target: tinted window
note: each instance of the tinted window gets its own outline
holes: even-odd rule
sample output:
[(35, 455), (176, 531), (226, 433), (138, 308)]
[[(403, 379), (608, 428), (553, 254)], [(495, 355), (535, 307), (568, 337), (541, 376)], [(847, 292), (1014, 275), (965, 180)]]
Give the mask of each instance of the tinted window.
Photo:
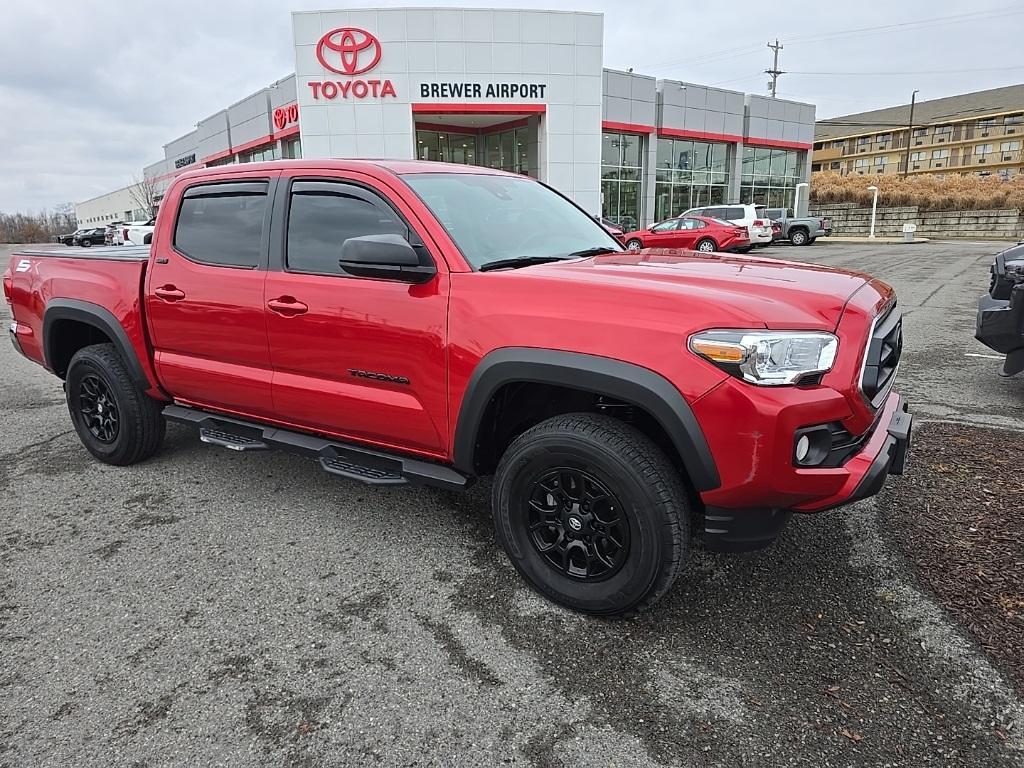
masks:
[(343, 185), (337, 185), (337, 191), (324, 190), (325, 184), (316, 184), (316, 191), (299, 191), (303, 182), (298, 182), (291, 198), (289, 213), (286, 261), (289, 270), (325, 274), (341, 274), (339, 263), (342, 244), (349, 238), (367, 235), (396, 234), (408, 237), (408, 227), (383, 201), (377, 204), (348, 192)]
[(708, 208), (701, 211), (695, 211), (695, 213), (711, 218), (722, 218), (726, 216), (728, 209), (722, 208)]
[(745, 217), (745, 213), (743, 207), (731, 207), (729, 208), (723, 209), (723, 215), (714, 216), (717, 218), (722, 218), (728, 220), (740, 220)]
[(176, 249), (194, 261), (222, 266), (254, 268), (258, 265), (267, 203), (267, 183), (236, 184), (212, 185), (188, 189), (182, 201), (175, 230), (174, 243)]
[(701, 228), (705, 226), (702, 222), (696, 219), (687, 218), (682, 220), (680, 227), (680, 229), (685, 230), (693, 230)]

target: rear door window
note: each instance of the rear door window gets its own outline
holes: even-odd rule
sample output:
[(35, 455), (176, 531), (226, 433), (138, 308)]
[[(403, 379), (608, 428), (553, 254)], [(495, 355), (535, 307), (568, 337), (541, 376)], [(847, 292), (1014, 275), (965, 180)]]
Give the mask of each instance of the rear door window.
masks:
[(191, 260), (208, 265), (241, 268), (255, 268), (259, 265), (267, 210), (267, 181), (199, 185), (190, 188), (184, 193), (175, 227), (173, 247)]
[(717, 215), (713, 218), (721, 218), (732, 221), (737, 221), (745, 218), (745, 212), (743, 207), (730, 207), (725, 209), (724, 210), (724, 215)]

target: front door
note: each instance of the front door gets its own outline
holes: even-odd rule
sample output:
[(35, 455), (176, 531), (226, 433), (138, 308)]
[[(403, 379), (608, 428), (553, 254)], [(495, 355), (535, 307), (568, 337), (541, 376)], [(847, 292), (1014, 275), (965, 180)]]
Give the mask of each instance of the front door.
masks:
[(679, 219), (670, 219), (653, 226), (648, 234), (645, 238), (645, 246), (649, 248), (667, 248), (676, 247), (675, 242), (679, 225), (681, 220)]
[[(283, 177), (274, 219), (276, 236), (265, 290), (266, 314), (273, 367), (273, 394), (277, 418), (300, 428), (442, 457), (447, 445), (446, 320), (449, 281), (443, 259), (429, 253), (414, 225), (413, 213), (396, 198), (385, 199), (353, 176), (346, 178)], [(424, 259), (433, 258), (439, 273), (428, 283), (417, 285), (392, 280), (352, 277), (338, 267), (342, 243), (349, 237), (396, 233), (408, 238)]]
[(265, 173), (251, 176), (232, 174), (221, 181), (207, 179), (183, 190), (176, 220), (157, 239), (146, 282), (146, 310), (154, 351), (155, 370), (162, 384), (180, 401), (246, 415), (272, 416), (271, 370), (264, 305), (265, 257), (270, 218), (270, 188), (273, 180)]

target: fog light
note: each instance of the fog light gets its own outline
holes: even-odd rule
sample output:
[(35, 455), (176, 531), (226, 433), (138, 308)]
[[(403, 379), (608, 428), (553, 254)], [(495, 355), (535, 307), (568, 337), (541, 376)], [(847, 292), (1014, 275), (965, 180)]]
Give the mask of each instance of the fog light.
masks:
[(797, 441), (795, 449), (795, 456), (798, 462), (804, 462), (809, 453), (811, 444), (808, 435), (802, 435)]

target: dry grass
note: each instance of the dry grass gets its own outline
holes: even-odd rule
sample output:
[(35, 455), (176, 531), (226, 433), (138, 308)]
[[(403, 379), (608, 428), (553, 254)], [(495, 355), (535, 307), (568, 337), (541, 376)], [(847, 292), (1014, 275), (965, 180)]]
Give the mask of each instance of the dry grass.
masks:
[(915, 206), (923, 210), (945, 210), (1024, 209), (1024, 175), (1018, 175), (1009, 180), (1001, 180), (996, 177), (983, 177), (964, 175), (950, 175), (940, 179), (933, 175), (921, 175), (904, 178), (893, 175), (864, 176), (858, 175), (842, 176), (835, 172), (823, 171), (812, 174), (811, 184), (811, 201), (818, 203), (856, 203), (862, 205), (871, 205), (872, 196), (867, 187), (873, 184), (879, 188), (879, 205), (888, 207), (901, 206)]

